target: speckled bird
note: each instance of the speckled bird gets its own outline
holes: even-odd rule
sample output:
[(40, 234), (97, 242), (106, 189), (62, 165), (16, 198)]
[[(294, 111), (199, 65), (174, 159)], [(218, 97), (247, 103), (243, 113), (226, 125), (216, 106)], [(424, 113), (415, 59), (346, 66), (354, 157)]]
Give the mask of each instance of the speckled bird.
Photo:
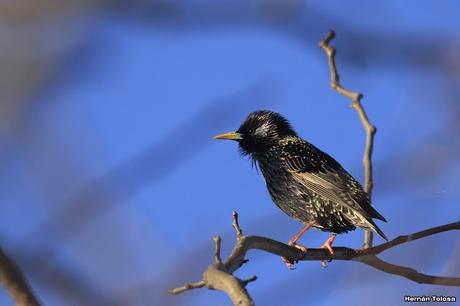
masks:
[[(305, 252), (306, 248), (296, 242), (310, 227), (333, 233), (322, 246), (333, 255), (332, 243), (337, 235), (351, 231), (358, 227), (376, 232), (382, 237), (387, 240), (385, 235), (374, 222), (373, 218), (381, 220), (386, 222), (385, 218), (372, 207), (368, 196), (359, 183), (332, 157), (298, 136), (286, 119), (278, 113), (267, 110), (261, 110), (250, 113), (237, 131), (223, 134), (213, 137), (217, 139), (226, 139), (238, 141), (242, 155), (249, 155), (259, 167), (265, 179), (268, 190), (274, 203), (286, 214), (304, 224), (302, 230), (291, 239), (288, 244), (298, 248)], [(292, 263), (285, 261), (288, 266)]]

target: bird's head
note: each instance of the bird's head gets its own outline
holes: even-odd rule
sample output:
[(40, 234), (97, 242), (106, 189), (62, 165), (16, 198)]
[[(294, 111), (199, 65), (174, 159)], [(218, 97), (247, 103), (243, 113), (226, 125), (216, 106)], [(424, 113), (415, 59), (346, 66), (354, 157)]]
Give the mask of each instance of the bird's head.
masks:
[(243, 154), (255, 154), (263, 152), (269, 147), (277, 144), (283, 138), (287, 136), (296, 136), (296, 134), (287, 120), (278, 113), (267, 110), (261, 110), (250, 113), (236, 132), (231, 132), (215, 136), (214, 139), (223, 139), (234, 140), (238, 142)]

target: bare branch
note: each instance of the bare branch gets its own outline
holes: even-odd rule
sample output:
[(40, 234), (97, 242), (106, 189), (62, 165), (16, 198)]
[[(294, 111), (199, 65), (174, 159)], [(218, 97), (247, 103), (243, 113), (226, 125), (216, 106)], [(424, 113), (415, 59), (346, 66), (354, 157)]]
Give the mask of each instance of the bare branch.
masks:
[(209, 289), (224, 291), (229, 297), (234, 305), (249, 306), (255, 305), (252, 299), (249, 295), (245, 287), (248, 282), (247, 281), (243, 281), (234, 276), (230, 273), (226, 271), (225, 265), (219, 265), (213, 264), (208, 267), (203, 276), (203, 279)]
[(257, 276), (253, 275), (254, 276), (249, 277), (244, 280), (243, 281), (244, 286), (245, 286), (249, 283), (257, 280)]
[[(193, 283), (199, 285), (189, 285), (169, 290), (176, 294), (194, 288), (206, 286), (211, 289), (221, 290), (227, 293), (235, 305), (254, 305), (252, 300), (244, 287), (250, 282), (256, 280), (255, 275), (243, 281), (232, 275), (246, 261), (244, 258), (249, 250), (259, 250), (279, 256), (283, 256), (294, 262), (306, 261), (342, 260), (359, 262), (373, 267), (383, 272), (401, 276), (418, 283), (460, 287), (460, 278), (426, 275), (411, 268), (395, 265), (380, 259), (376, 256), (382, 252), (402, 244), (452, 230), (460, 230), (460, 221), (432, 228), (408, 235), (400, 236), (390, 241), (371, 248), (359, 250), (346, 247), (333, 247), (334, 253), (333, 258), (325, 248), (311, 248), (305, 253), (296, 248), (269, 238), (258, 236), (246, 236), (242, 235), (237, 238), (237, 242), (228, 258), (222, 263), (211, 264), (205, 273), (202, 282)], [(233, 224), (235, 224), (235, 217), (236, 213), (233, 213)]]
[(401, 276), (420, 284), (427, 284), (447, 286), (451, 286), (460, 287), (460, 278), (450, 277), (442, 277), (423, 274), (418, 272), (412, 268), (395, 265), (387, 262), (380, 259), (375, 255), (370, 255), (359, 257), (354, 259), (354, 261), (358, 261), (373, 267), (383, 272), (387, 273)]
[(214, 236), (215, 248), (215, 262), (216, 264), (220, 264), (222, 263), (221, 256), (221, 238), (220, 236), (216, 236), (215, 238)]
[(181, 287), (174, 288), (169, 290), (169, 293), (174, 294), (178, 294), (192, 289), (201, 288), (205, 286), (205, 282), (203, 280), (196, 282), (187, 284)]
[(233, 221), (232, 225), (236, 232), (237, 236), (237, 238), (239, 238), (243, 236), (243, 233), (239, 225), (238, 220), (238, 213), (235, 211), (233, 211)]
[[(222, 263), (220, 252), (221, 248), (221, 240), (220, 236), (214, 237), (215, 247), (215, 263), (208, 266), (207, 270), (203, 274), (203, 280), (196, 282), (187, 284), (181, 287), (174, 288), (169, 290), (169, 293), (174, 294), (178, 294), (192, 289), (204, 287), (205, 286), (212, 290), (217, 290), (224, 291), (229, 297), (234, 305), (249, 306), (255, 305), (253, 301), (246, 289), (247, 284), (256, 280), (257, 276), (252, 276), (244, 280), (242, 280), (232, 275), (233, 270), (229, 270), (226, 264)], [(237, 213), (233, 212), (233, 223), (238, 229), (237, 220)], [(241, 230), (237, 231), (237, 235), (242, 235), (237, 237), (237, 244), (240, 240), (246, 238), (241, 234)], [(238, 268), (247, 261), (243, 260), (239, 261)]]
[[(356, 92), (352, 92), (340, 85), (340, 78), (337, 69), (335, 60), (336, 50), (328, 44), (335, 36), (335, 31), (330, 30), (325, 37), (320, 41), (319, 46), (324, 50), (327, 55), (331, 78), (330, 85), (334, 90), (352, 100), (351, 106), (357, 111), (366, 133), (366, 143), (362, 162), (364, 167), (365, 175), (365, 187), (363, 187), (371, 200), (373, 185), (372, 160), (372, 156), (374, 137), (377, 130), (375, 126), (371, 124), (365, 111), (361, 103), (363, 97), (362, 93)], [(371, 231), (365, 231), (364, 248), (368, 248), (372, 246), (373, 234)]]
[(0, 283), (2, 283), (10, 295), (15, 301), (17, 306), (39, 306), (40, 304), (30, 288), (23, 274), (20, 269), (14, 261), (6, 255), (0, 247)]
[(416, 240), (447, 231), (454, 229), (460, 229), (460, 221), (458, 222), (454, 222), (449, 224), (443, 225), (418, 232), (409, 235), (405, 235), (399, 236), (392, 240), (374, 247), (368, 250), (375, 254), (378, 254), (388, 249), (401, 244)]

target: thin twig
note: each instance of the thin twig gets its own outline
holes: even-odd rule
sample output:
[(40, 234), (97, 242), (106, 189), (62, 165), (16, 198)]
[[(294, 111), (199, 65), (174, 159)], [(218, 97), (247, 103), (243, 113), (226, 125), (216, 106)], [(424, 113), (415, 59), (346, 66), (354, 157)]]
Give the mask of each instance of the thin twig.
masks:
[(221, 264), (222, 262), (220, 252), (221, 254), (221, 238), (220, 236), (216, 236), (215, 238), (214, 236), (215, 248), (215, 263), (217, 264)]
[(235, 211), (233, 211), (232, 216), (233, 216), (233, 220), (232, 225), (236, 232), (237, 236), (237, 238), (239, 238), (243, 236), (243, 233), (239, 225), (238, 220), (238, 213)]
[(257, 276), (253, 275), (253, 276), (247, 278), (243, 280), (244, 287), (245, 285), (246, 287), (248, 283), (252, 282), (257, 280)]
[[(377, 130), (375, 126), (371, 124), (365, 111), (361, 103), (363, 96), (361, 92), (352, 92), (341, 86), (339, 73), (338, 73), (335, 60), (336, 50), (328, 44), (335, 36), (335, 31), (330, 30), (325, 37), (319, 43), (320, 47), (324, 50), (327, 55), (331, 78), (330, 85), (334, 90), (352, 100), (351, 107), (355, 109), (359, 116), (366, 133), (366, 144), (362, 161), (363, 163), (365, 174), (365, 190), (371, 200), (373, 185), (372, 153), (373, 149), (374, 137)], [(368, 248), (372, 246), (373, 238), (373, 233), (370, 231), (365, 231), (364, 248)]]
[(196, 282), (187, 284), (181, 287), (174, 288), (169, 290), (168, 292), (172, 294), (179, 294), (185, 291), (191, 290), (192, 289), (201, 288), (205, 286), (205, 282), (203, 280)]
[(392, 240), (374, 247), (367, 250), (363, 250), (362, 253), (369, 251), (374, 254), (378, 254), (388, 249), (407, 242), (413, 241), (450, 230), (455, 229), (460, 229), (460, 222), (453, 222), (453, 223), (442, 225), (408, 235), (399, 236)]
[(383, 272), (390, 274), (398, 275), (420, 284), (428, 284), (445, 286), (449, 286), (460, 287), (460, 278), (452, 277), (446, 277), (434, 276), (421, 273), (412, 268), (395, 265), (387, 262), (380, 259), (375, 255), (370, 255), (368, 256), (359, 257), (352, 260), (366, 264), (375, 268)]

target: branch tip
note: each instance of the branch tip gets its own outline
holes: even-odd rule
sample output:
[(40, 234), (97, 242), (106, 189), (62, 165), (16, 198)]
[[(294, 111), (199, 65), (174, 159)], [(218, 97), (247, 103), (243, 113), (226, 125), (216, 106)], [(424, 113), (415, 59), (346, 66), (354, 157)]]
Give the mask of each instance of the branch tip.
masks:
[(197, 282), (191, 283), (189, 283), (181, 287), (173, 288), (168, 290), (168, 293), (173, 294), (179, 294), (181, 293), (192, 289), (201, 288), (205, 286), (205, 282), (202, 280)]
[(320, 39), (320, 44), (319, 44), (321, 48), (325, 48), (323, 47), (328, 46), (329, 42), (334, 38), (336, 34), (334, 30), (330, 29), (332, 30), (329, 30), (325, 37), (321, 40)]
[(232, 216), (233, 216), (233, 220), (232, 225), (236, 232), (237, 236), (237, 238), (239, 238), (243, 237), (243, 233), (239, 225), (238, 218), (238, 213), (235, 211), (233, 211)]
[(221, 254), (221, 237), (218, 235), (213, 238), (213, 239), (215, 243), (215, 263), (220, 264), (222, 263)]
[(242, 280), (243, 286), (246, 287), (248, 283), (253, 282), (257, 280), (257, 276), (256, 275), (252, 275), (254, 276), (251, 276), (244, 280)]

